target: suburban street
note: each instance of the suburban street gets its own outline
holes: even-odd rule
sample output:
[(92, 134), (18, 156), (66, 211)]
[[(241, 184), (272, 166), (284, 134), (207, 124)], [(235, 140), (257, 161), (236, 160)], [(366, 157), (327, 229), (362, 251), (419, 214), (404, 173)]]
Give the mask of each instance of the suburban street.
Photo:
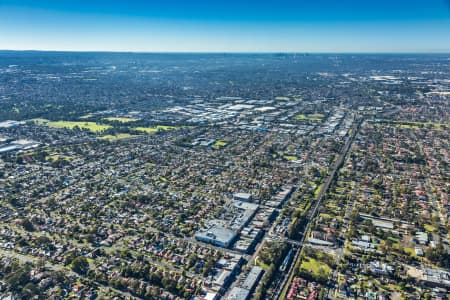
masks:
[(289, 281), (293, 272), (302, 250), (306, 237), (307, 239), (306, 233), (308, 232), (320, 206), (321, 206), (323, 197), (326, 193), (337, 172), (342, 165), (355, 137), (357, 133), (359, 128), (363, 121), (363, 119), (359, 120), (355, 120), (354, 124), (352, 128), (352, 133), (348, 138), (340, 154), (332, 168), (325, 182), (316, 198), (315, 203), (311, 211), (307, 215), (308, 222), (306, 224), (303, 231), (301, 240), (299, 241), (300, 245), (296, 251), (294, 258), (281, 284), (277, 288), (276, 299), (280, 299), (283, 290), (288, 288)]

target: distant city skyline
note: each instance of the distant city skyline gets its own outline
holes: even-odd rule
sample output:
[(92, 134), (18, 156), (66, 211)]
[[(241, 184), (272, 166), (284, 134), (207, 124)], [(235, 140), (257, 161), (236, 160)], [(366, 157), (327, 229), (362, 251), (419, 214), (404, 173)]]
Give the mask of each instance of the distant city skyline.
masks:
[(113, 51), (150, 52), (353, 52), (387, 53), (394, 52), (437, 52), (450, 53), (450, 5), (448, 0), (412, 1), (354, 1), (346, 0), (340, 1), (322, 0), (314, 1), (274, 0), (259, 1), (253, 0), (207, 1), (203, 0), (191, 1), (170, 0), (162, 1), (129, 1), (83, 0), (79, 1), (31, 0), (0, 0), (0, 49), (9, 50)]

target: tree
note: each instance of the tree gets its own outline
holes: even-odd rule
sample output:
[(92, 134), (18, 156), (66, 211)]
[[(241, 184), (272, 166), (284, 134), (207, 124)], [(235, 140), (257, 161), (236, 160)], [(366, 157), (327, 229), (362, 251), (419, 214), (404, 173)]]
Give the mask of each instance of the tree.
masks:
[(449, 268), (450, 266), (450, 256), (442, 244), (438, 244), (435, 248), (429, 247), (425, 252), (425, 257), (431, 261), (439, 265), (439, 266)]
[(89, 269), (89, 264), (88, 260), (84, 257), (82, 256), (77, 256), (72, 262), (71, 267), (73, 271), (79, 274), (86, 274)]
[(24, 219), (22, 223), (22, 225), (24, 228), (26, 230), (30, 232), (34, 231), (35, 229), (33, 225), (29, 219)]
[(29, 277), (30, 268), (27, 266), (25, 266), (20, 268), (16, 271), (9, 275), (5, 277), (6, 281), (11, 287), (12, 289), (16, 291), (20, 291), (22, 286), (26, 285), (30, 280), (30, 275)]
[(40, 294), (40, 292), (38, 288), (34, 283), (30, 282), (29, 282), (23, 287), (22, 292), (23, 299), (30, 299), (34, 297), (35, 296)]

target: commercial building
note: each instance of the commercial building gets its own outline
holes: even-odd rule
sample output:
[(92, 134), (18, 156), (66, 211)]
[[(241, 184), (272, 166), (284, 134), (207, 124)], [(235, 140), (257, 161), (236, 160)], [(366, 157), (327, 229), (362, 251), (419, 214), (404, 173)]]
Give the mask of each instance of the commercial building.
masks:
[(227, 300), (246, 300), (248, 299), (250, 294), (249, 290), (239, 287), (234, 287), (230, 292), (227, 298)]
[(230, 247), (236, 238), (238, 234), (234, 231), (217, 224), (214, 224), (209, 227), (205, 229), (198, 231), (195, 235), (195, 239), (202, 242), (209, 243), (221, 247), (226, 248)]
[(240, 193), (235, 193), (233, 196), (234, 200), (247, 202), (251, 202), (252, 201), (252, 197), (250, 193), (246, 193), (238, 192)]
[(257, 266), (254, 266), (250, 271), (244, 282), (243, 281), (242, 287), (250, 291), (251, 292), (255, 288), (259, 281), (264, 271), (261, 267)]

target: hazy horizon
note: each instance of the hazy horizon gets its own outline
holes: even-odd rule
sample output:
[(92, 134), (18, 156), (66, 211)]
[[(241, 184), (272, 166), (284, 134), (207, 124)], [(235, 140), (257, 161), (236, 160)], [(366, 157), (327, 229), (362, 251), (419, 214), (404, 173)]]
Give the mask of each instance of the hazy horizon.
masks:
[(0, 49), (0, 52), (33, 52), (40, 53), (38, 52), (63, 53), (90, 53), (133, 54), (203, 54), (208, 55), (208, 54), (245, 55), (274, 55), (278, 54), (285, 55), (337, 55), (410, 55), (450, 55), (450, 51), (441, 51), (415, 52), (413, 51), (409, 52), (403, 51), (393, 52), (355, 52), (347, 51), (338, 52), (316, 51), (309, 52), (307, 51), (286, 52), (280, 51), (263, 52), (251, 51), (182, 51), (137, 51), (115, 50), (78, 50), (38, 49)]
[(64, 1), (44, 0), (39, 2), (28, 0), (2, 0), (0, 4), (0, 49), (17, 50), (111, 52), (238, 53), (446, 53), (450, 52), (450, 10), (448, 1), (433, 0), (426, 3), (422, 1), (379, 1), (370, 3), (348, 0), (339, 2), (324, 0), (314, 2), (285, 0), (281, 1), (268, 0), (262, 1), (249, 0), (245, 2), (234, 0), (223, 3), (212, 3), (202, 0), (185, 2), (176, 0), (164, 1), (116, 1), (112, 3), (104, 0), (88, 1)]

